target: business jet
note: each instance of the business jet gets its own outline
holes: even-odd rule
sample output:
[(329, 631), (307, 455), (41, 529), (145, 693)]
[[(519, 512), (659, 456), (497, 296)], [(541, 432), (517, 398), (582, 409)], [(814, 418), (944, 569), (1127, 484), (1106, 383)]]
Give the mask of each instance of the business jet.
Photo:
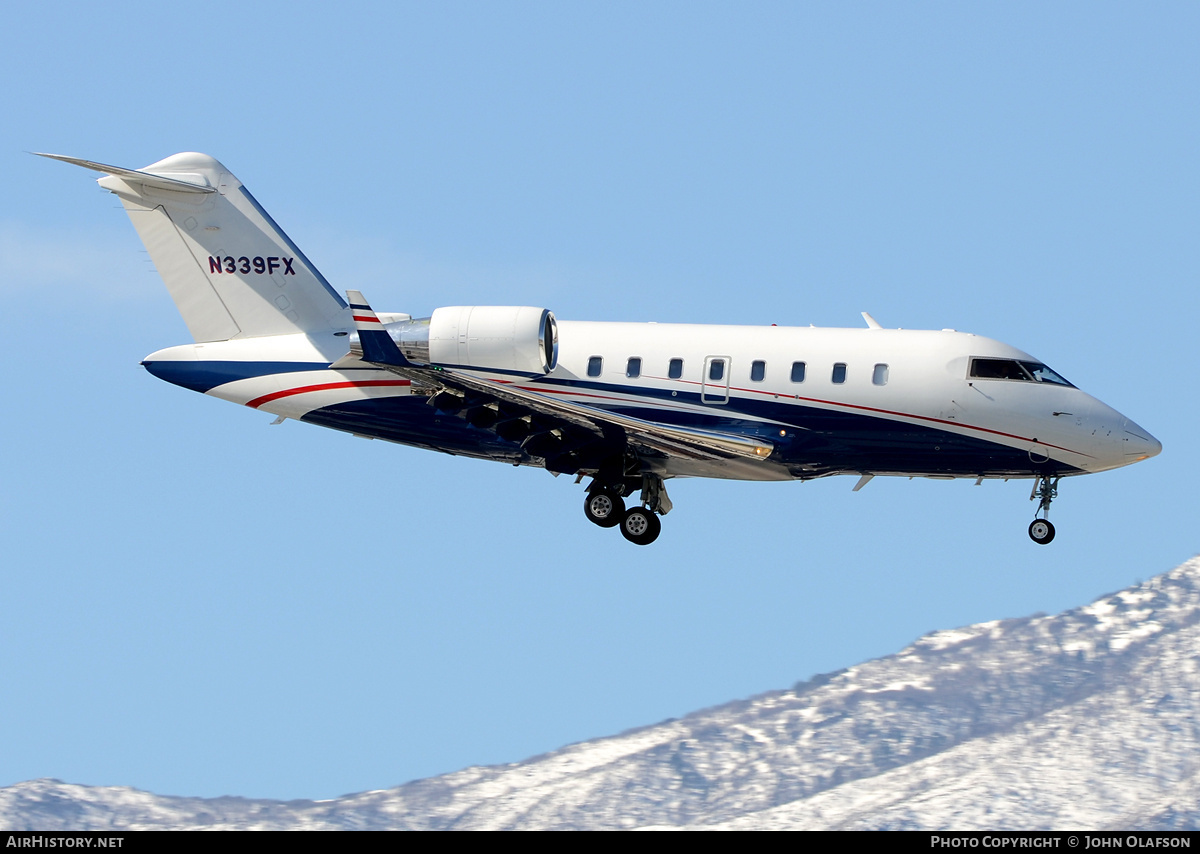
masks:
[(664, 483), (675, 476), (765, 481), (804, 480), (842, 474), (858, 475), (855, 492), (876, 476), (1031, 480), (1036, 512), (1027, 532), (1035, 543), (1049, 544), (1056, 532), (1047, 517), (1061, 478), (1109, 470), (1156, 456), (1162, 446), (1147, 430), (1079, 389), (1033, 356), (998, 341), (962, 332), (885, 329), (864, 312), (865, 329), (558, 321), (546, 308), (522, 306), (457, 306), (437, 308), (429, 318), (375, 311), (357, 289), (341, 296), (224, 165), (203, 153), (180, 153), (138, 170), (58, 155), (41, 155), (103, 173), (98, 184), (119, 198), (196, 342), (159, 350), (141, 362), (151, 374), (176, 385), (276, 415), (359, 435), (469, 457), (533, 466), (588, 481), (583, 512), (596, 526), (615, 527), (635, 545), (653, 543), (671, 506)]

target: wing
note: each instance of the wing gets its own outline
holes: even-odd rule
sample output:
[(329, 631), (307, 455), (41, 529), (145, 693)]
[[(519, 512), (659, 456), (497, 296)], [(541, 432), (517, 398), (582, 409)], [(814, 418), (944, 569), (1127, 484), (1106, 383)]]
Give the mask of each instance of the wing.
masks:
[[(694, 459), (710, 460), (736, 458), (765, 459), (773, 452), (774, 446), (757, 438), (674, 426), (623, 415), (554, 397), (546, 393), (511, 383), (505, 383), (454, 372), (443, 381), (444, 385), (494, 397), (498, 401), (517, 408), (526, 408), (541, 415), (560, 419), (572, 425), (602, 435), (619, 431), (623, 434), (627, 442), (636, 448)], [(437, 376), (449, 373), (441, 370)]]
[(702, 461), (737, 460), (766, 460), (774, 450), (773, 444), (757, 437), (669, 425), (621, 414), (557, 397), (547, 392), (510, 381), (493, 380), (464, 371), (415, 364), (404, 357), (359, 292), (348, 291), (359, 335), (348, 358), (382, 367), (429, 389), (429, 403), (443, 411), (459, 414), (475, 427), (492, 430), (505, 439), (519, 443), (528, 454), (544, 459), (548, 469), (566, 473), (593, 470), (605, 459), (631, 449), (639, 458), (674, 457)]

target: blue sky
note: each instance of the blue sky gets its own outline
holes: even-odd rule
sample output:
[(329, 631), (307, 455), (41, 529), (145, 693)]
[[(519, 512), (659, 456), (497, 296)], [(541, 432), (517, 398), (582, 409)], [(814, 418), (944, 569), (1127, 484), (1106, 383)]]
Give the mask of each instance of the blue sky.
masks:
[[(1170, 568), (1196, 553), (1197, 401), (1192, 381), (1197, 320), (1200, 13), (1193, 4), (605, 4), (210, 4), (206, 6), (29, 4), (7, 12), (0, 155), (7, 184), (0, 210), (0, 325), (9, 361), (1, 412), (0, 785), (42, 776), (188, 795), (329, 797), (481, 764), (509, 761), (769, 689), (897, 650), (928, 630), (1070, 607)], [(446, 304), (543, 304), (565, 319), (858, 326), (864, 309), (886, 326), (972, 330), (1024, 348), (1157, 435), (1166, 449), (1148, 464), (1062, 483), (1052, 547), (1028, 542), (1028, 484), (877, 480), (855, 495), (850, 477), (794, 485), (672, 481), (674, 507), (655, 546), (640, 549), (582, 519), (582, 490), (563, 478), (358, 439), (242, 409), (156, 381), (136, 364), (146, 353), (190, 339), (121, 209), (84, 171), (28, 156), (38, 149), (137, 168), (184, 149), (212, 153), (234, 171), (336, 287), (361, 289), (378, 308), (424, 314)]]

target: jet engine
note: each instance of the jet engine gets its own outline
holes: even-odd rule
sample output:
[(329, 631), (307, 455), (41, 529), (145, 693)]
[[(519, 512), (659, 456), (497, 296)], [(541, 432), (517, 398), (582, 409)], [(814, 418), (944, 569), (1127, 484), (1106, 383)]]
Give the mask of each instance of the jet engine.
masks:
[(557, 324), (552, 312), (542, 308), (523, 306), (452, 306), (437, 309), (429, 319), (408, 321), (388, 329), (404, 356), (415, 363), (543, 375), (555, 370), (558, 356)]

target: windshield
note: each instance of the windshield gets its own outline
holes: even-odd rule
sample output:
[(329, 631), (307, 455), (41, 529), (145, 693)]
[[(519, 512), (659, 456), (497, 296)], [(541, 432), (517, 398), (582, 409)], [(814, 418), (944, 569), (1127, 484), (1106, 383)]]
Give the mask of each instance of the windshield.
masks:
[(970, 377), (981, 379), (999, 379), (1043, 383), (1070, 387), (1074, 387), (1070, 382), (1044, 364), (1031, 361), (977, 357), (971, 360)]

